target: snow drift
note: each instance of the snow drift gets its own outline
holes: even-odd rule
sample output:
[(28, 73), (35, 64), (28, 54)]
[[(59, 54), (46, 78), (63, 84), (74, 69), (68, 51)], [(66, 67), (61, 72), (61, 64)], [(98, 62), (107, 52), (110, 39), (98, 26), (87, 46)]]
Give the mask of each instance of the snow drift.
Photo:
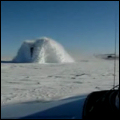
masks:
[(27, 63), (28, 62), (45, 63), (65, 63), (74, 62), (73, 58), (66, 52), (62, 45), (61, 45), (55, 41), (51, 39), (45, 37), (32, 41), (27, 41), (23, 42), (23, 43), (18, 51), (17, 55), (13, 60), (13, 62)]

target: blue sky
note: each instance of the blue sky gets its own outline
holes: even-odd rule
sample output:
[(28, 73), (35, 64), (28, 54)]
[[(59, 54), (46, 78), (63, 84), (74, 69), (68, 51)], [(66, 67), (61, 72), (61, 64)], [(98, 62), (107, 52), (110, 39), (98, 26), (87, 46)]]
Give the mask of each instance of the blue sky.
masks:
[(95, 1), (97, 2), (89, 1), (91, 2), (85, 1), (48, 1), (2, 1), (1, 4), (1, 55), (4, 56), (15, 56), (17, 52), (17, 51), (24, 40), (33, 39), (39, 38), (44, 36), (49, 37), (57, 41), (63, 45), (66, 49), (71, 51), (75, 51), (79, 53), (85, 52), (90, 53), (110, 53), (114, 51), (115, 29), (115, 10), (117, 14), (117, 50), (118, 52), (119, 44), (118, 46), (119, 40), (119, 2), (117, 1)]

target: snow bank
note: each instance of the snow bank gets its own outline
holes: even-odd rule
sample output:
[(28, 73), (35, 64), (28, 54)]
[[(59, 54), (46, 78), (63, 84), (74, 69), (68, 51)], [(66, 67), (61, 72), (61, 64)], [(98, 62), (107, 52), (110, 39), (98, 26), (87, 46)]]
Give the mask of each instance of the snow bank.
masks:
[(73, 58), (66, 52), (62, 45), (61, 45), (55, 41), (51, 39), (45, 37), (32, 41), (25, 41), (20, 48), (18, 52), (16, 57), (13, 60), (13, 62), (17, 62), (24, 63), (28, 62), (45, 63), (65, 63), (74, 62)]

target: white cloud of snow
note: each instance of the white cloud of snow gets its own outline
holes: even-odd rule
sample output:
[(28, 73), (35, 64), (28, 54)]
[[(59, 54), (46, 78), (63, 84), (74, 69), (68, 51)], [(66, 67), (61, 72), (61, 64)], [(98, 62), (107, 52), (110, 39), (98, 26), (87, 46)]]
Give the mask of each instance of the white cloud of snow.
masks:
[(69, 55), (63, 47), (62, 45), (55, 41), (51, 39), (45, 37), (32, 41), (25, 41), (20, 48), (17, 55), (13, 60), (13, 62), (22, 62), (22, 63), (26, 62), (30, 62), (45, 63), (67, 63), (74, 62), (73, 58)]

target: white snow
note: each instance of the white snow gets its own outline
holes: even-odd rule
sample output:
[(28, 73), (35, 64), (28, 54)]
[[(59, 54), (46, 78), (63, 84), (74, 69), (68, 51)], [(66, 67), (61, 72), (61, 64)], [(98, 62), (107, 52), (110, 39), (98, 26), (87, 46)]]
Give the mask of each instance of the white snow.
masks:
[[(66, 98), (71, 96), (80, 95), (85, 93), (89, 93), (93, 91), (109, 89), (113, 87), (113, 81), (114, 61), (94, 58), (95, 57), (81, 56), (77, 56), (77, 58), (75, 58), (77, 62), (75, 63), (70, 63), (58, 64), (53, 63), (49, 64), (27, 63), (13, 63), (1, 62), (1, 105), (15, 103), (20, 102), (37, 100), (38, 101), (46, 101), (59, 99)], [(119, 61), (117, 61), (116, 78), (116, 84), (119, 84)]]
[[(69, 55), (63, 47), (62, 45), (61, 45), (57, 42), (49, 38), (45, 37), (32, 41), (25, 41), (21, 46), (16, 57), (13, 60), (13, 62), (22, 62), (20, 63), (28, 62), (45, 63), (67, 63), (74, 62), (73, 58)], [(32, 51), (31, 49), (32, 47)]]

